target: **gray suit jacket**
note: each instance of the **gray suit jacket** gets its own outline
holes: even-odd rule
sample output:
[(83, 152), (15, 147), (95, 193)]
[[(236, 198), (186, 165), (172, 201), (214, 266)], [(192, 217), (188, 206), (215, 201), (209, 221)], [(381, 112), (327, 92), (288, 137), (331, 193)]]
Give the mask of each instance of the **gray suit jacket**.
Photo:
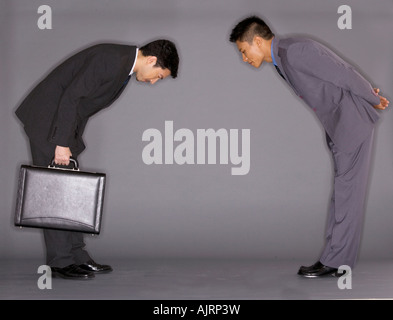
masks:
[(380, 116), (373, 106), (380, 103), (379, 97), (375, 94), (371, 85), (350, 65), (320, 43), (310, 39), (300, 38), (290, 38), (282, 39), (275, 37), (273, 41), (273, 53), (278, 66), (285, 77), (287, 82), (297, 95), (305, 101), (310, 108), (315, 111), (316, 115), (322, 124), (326, 132), (337, 147), (344, 152), (352, 151), (363, 142), (373, 129)]

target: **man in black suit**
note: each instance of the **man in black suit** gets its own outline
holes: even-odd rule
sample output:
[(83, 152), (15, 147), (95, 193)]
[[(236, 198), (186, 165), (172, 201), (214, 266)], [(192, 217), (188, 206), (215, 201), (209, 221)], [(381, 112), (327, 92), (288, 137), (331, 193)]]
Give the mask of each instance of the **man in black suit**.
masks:
[[(156, 40), (139, 48), (135, 46), (116, 44), (100, 44), (92, 46), (77, 53), (66, 60), (58, 66), (32, 90), (17, 109), (16, 114), (23, 124), (26, 133), (30, 141), (33, 164), (39, 166), (48, 166), (53, 159), (56, 164), (68, 166), (70, 162), (70, 157), (76, 158), (86, 148), (81, 137), (89, 117), (112, 104), (121, 94), (132, 74), (140, 81), (152, 84), (171, 75), (173, 79), (177, 77), (179, 59), (176, 47), (170, 40)], [(97, 264), (86, 251), (82, 233), (76, 232), (53, 230), (43, 230), (46, 248), (47, 264), (51, 267), (53, 275), (68, 279), (89, 279), (94, 278), (94, 274), (113, 271), (110, 266)]]

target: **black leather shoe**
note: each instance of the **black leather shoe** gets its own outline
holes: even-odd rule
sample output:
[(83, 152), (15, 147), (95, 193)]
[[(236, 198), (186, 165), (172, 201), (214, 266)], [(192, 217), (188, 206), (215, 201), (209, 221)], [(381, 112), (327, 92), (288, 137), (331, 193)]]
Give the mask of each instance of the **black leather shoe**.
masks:
[(92, 260), (90, 260), (78, 266), (80, 267), (80, 268), (85, 270), (88, 271), (96, 273), (108, 273), (113, 271), (112, 267), (108, 265), (102, 265), (98, 264), (94, 261)]
[(318, 269), (324, 266), (323, 265), (320, 261), (317, 261), (317, 262), (310, 266), (301, 266), (299, 270), (306, 271)]
[(318, 261), (318, 262), (311, 266), (307, 267), (302, 266), (298, 271), (298, 275), (305, 276), (303, 277), (313, 278), (331, 275), (336, 277), (339, 276), (337, 272), (339, 270), (336, 268), (334, 268), (323, 265), (322, 263)]
[(94, 273), (84, 270), (80, 268), (76, 264), (72, 264), (63, 268), (55, 267), (51, 267), (52, 275), (54, 277), (60, 277), (65, 279), (86, 280), (95, 278)]

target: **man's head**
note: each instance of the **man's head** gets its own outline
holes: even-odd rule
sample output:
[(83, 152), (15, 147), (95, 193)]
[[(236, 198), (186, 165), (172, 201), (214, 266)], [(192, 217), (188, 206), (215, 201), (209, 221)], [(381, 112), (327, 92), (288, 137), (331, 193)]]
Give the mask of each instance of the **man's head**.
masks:
[(272, 62), (270, 50), (271, 42), (274, 36), (271, 30), (263, 20), (255, 16), (250, 17), (245, 19), (238, 23), (232, 31), (229, 41), (235, 43), (242, 54), (243, 61), (247, 62), (255, 68), (259, 68), (263, 61)]
[(175, 44), (168, 40), (156, 40), (141, 47), (138, 52), (137, 61), (133, 71), (136, 73), (136, 79), (139, 81), (148, 82), (152, 84), (159, 80), (168, 77), (170, 74), (173, 78), (177, 77), (179, 61), (178, 53)]

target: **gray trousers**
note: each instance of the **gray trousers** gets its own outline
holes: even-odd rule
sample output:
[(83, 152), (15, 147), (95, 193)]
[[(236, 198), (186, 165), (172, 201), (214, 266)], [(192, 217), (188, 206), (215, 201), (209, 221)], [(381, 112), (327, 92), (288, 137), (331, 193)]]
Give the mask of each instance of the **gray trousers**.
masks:
[(373, 141), (373, 131), (368, 138), (355, 150), (350, 153), (340, 152), (327, 135), (327, 142), (333, 156), (334, 164), (334, 181), (333, 192), (330, 205), (327, 223), (326, 238), (326, 243), (320, 258), (321, 263), (330, 267), (338, 268), (342, 265), (347, 265), (353, 268), (356, 262), (359, 250), (364, 216), (364, 211), (369, 175)]
[[(62, 268), (72, 264), (81, 264), (87, 262), (90, 258), (89, 254), (84, 250), (85, 246), (83, 233), (48, 229), (43, 229), (44, 237), (46, 248), (46, 264), (52, 267), (58, 267)], [(55, 146), (50, 145), (38, 146), (31, 142), (30, 143), (32, 157), (34, 165), (47, 167), (50, 163), (54, 155)]]

